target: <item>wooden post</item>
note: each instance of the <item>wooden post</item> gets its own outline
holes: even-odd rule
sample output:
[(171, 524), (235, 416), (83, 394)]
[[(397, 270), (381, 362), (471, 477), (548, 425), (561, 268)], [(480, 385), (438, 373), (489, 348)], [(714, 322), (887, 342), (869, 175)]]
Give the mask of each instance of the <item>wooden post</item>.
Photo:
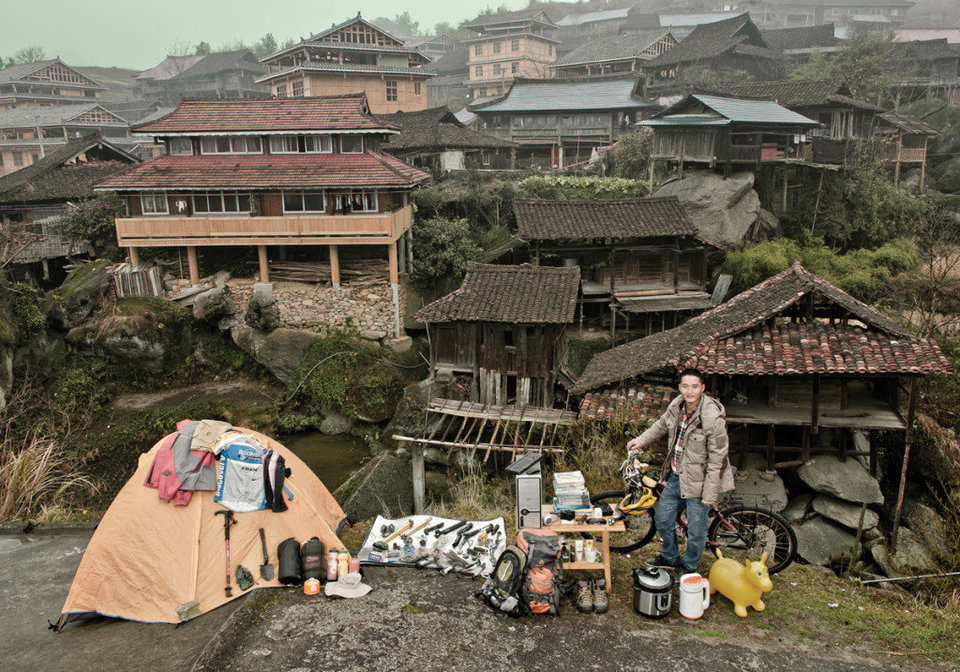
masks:
[(748, 450), (749, 432), (749, 425), (745, 424), (742, 426), (743, 430), (741, 436), (739, 456), (737, 466), (738, 470), (743, 470), (745, 467)]
[(534, 265), (539, 266), (540, 256), (540, 244), (539, 240), (534, 240)]
[(418, 442), (411, 443), (413, 494), (413, 510), (414, 514), (421, 514), (424, 508), (425, 498), (425, 483), (424, 450), (423, 445)]
[(199, 272), (196, 246), (188, 246), (187, 248), (189, 275), (191, 284), (195, 285), (199, 284)]
[(820, 379), (819, 374), (814, 374), (812, 384), (812, 397), (811, 420), (811, 433), (815, 435), (819, 433), (819, 397)]
[(387, 245), (388, 250), (389, 270), (390, 283), (398, 283), (399, 276), (398, 275), (398, 260), (396, 243), (394, 242)]
[(901, 131), (898, 135), (897, 152), (895, 168), (895, 187), (899, 184), (900, 171), (901, 167), (902, 143), (903, 138), (903, 134)]
[(774, 469), (775, 459), (775, 426), (769, 424), (767, 434), (767, 468), (772, 471)]
[(811, 457), (811, 436), (809, 427), (804, 427), (802, 432), (801, 455), (802, 460), (804, 463), (809, 461)]
[(927, 155), (928, 138), (924, 137), (924, 146), (923, 159), (921, 163), (921, 173), (919, 185), (919, 190), (923, 191), (924, 187), (925, 177), (926, 155)]
[(331, 281), (334, 288), (339, 289), (341, 285), (340, 274), (340, 269), (338, 249), (338, 245), (329, 245), (329, 255), (331, 271)]
[(139, 265), (140, 262), (139, 258), (139, 254), (137, 248), (131, 247), (128, 248), (130, 260), (131, 265), (135, 266)]
[(399, 299), (399, 281), (397, 247), (396, 242), (388, 244), (389, 271), (392, 294), (392, 299), (394, 308), (395, 326), (395, 336), (399, 337), (402, 332)]
[(905, 446), (896, 508), (890, 543), (891, 552), (895, 553), (905, 490), (907, 472), (913, 434), (913, 428), (915, 419), (917, 390), (917, 377), (912, 378), (909, 394), (905, 436)]
[(267, 249), (266, 245), (258, 245), (258, 251), (260, 282), (265, 283), (269, 283), (269, 268), (267, 254)]

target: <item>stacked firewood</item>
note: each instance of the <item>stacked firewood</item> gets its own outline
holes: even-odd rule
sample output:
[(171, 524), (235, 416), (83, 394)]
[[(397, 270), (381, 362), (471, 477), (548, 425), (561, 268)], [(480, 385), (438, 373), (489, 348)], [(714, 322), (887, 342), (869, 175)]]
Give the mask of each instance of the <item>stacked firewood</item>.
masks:
[[(271, 261), (269, 265), (270, 276), (272, 280), (311, 283), (320, 283), (327, 284), (331, 283), (331, 269), (329, 263), (321, 262), (307, 262)], [(340, 281), (351, 286), (359, 286), (377, 284), (389, 281), (389, 266), (387, 260), (352, 260), (341, 262), (340, 269)]]

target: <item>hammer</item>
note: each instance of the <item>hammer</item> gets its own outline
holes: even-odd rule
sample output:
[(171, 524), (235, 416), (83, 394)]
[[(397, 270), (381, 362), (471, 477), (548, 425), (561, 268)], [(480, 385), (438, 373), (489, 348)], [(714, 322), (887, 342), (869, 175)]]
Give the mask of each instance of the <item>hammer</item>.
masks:
[(227, 597), (232, 597), (230, 563), (230, 526), (237, 522), (233, 517), (233, 511), (225, 509), (223, 510), (215, 511), (215, 515), (224, 515), (224, 521), (225, 544), (226, 554), (226, 582), (225, 593)]

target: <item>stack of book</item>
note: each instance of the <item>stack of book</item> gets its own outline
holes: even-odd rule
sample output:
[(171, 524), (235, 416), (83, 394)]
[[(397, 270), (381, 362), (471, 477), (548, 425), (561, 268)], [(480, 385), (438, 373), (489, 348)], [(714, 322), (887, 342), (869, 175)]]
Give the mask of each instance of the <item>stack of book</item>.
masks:
[(570, 472), (556, 472), (553, 478), (554, 494), (554, 509), (558, 511), (563, 510), (590, 510), (590, 497), (582, 474), (579, 470)]

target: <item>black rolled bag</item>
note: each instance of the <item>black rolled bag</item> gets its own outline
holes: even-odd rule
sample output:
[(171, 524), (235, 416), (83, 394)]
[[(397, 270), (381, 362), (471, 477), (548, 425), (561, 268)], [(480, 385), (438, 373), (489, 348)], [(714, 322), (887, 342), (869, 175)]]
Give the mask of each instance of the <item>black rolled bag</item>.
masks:
[(277, 549), (278, 565), (278, 581), (286, 585), (300, 585), (303, 581), (303, 575), (301, 557), (301, 548), (299, 543), (296, 539), (291, 537), (285, 540), (279, 544)]

